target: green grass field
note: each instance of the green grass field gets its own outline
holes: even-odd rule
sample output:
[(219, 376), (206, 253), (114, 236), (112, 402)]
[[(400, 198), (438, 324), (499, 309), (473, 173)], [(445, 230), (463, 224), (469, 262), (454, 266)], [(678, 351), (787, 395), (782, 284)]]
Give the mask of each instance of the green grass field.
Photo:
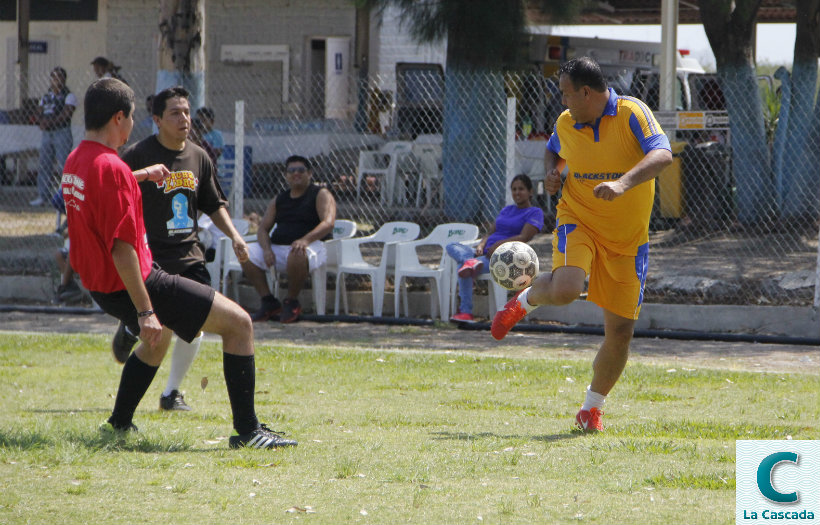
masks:
[[(715, 524), (735, 522), (735, 439), (818, 439), (818, 371), (788, 374), (680, 367), (680, 363), (631, 364), (607, 402), (604, 435), (583, 435), (570, 428), (589, 377), (590, 359), (555, 358), (547, 349), (534, 357), (488, 357), (479, 353), (370, 350), (366, 347), (257, 344), (257, 409), (260, 419), (300, 440), (299, 448), (277, 451), (229, 450), (226, 443), (231, 427), (219, 346), (207, 341), (184, 386), (193, 412), (168, 414), (157, 411), (157, 400), (168, 373), (165, 362), (134, 419), (141, 431), (122, 440), (105, 439), (96, 428), (110, 413), (121, 369), (110, 357), (108, 336), (33, 335), (6, 332), (0, 340), (0, 523), (151, 523), (174, 524), (345, 523), (569, 523)], [(205, 391), (199, 387), (203, 375), (210, 380)]]

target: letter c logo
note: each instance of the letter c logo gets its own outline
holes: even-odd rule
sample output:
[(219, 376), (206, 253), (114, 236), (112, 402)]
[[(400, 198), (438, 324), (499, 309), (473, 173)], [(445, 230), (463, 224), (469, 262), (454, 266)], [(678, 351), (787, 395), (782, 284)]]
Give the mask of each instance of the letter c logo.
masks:
[(798, 499), (798, 492), (785, 493), (781, 493), (774, 488), (772, 482), (772, 474), (776, 465), (782, 462), (798, 463), (798, 455), (793, 452), (778, 452), (770, 455), (762, 460), (757, 470), (757, 485), (762, 495), (771, 501), (779, 503), (795, 503)]

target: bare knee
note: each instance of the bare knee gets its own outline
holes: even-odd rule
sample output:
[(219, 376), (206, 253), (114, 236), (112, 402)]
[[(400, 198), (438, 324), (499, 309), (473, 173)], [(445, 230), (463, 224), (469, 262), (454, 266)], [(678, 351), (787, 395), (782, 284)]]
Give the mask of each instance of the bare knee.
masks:
[(229, 332), (235, 335), (252, 339), (253, 328), (252, 321), (248, 313), (236, 304), (231, 302), (234, 307), (227, 310), (226, 315), (225, 315), (229, 330)]
[(252, 322), (248, 313), (237, 304), (218, 292), (214, 295), (214, 301), (210, 312), (202, 328), (202, 330), (220, 335), (224, 337), (236, 337), (252, 339), (253, 333)]

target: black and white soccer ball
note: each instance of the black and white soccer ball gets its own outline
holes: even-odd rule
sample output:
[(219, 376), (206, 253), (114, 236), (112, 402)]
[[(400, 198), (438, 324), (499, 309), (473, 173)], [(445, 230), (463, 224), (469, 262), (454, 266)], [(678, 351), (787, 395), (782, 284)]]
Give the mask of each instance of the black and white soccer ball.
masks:
[(538, 273), (539, 269), (539, 262), (536, 253), (528, 244), (517, 241), (510, 241), (502, 244), (494, 251), (490, 259), (490, 272), (494, 281), (507, 290), (521, 290), (529, 286)]

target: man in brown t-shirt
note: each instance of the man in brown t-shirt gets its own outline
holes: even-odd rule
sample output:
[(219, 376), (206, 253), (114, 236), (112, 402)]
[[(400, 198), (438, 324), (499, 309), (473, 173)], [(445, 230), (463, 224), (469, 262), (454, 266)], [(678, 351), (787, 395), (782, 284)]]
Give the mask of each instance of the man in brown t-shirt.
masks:
[[(170, 172), (167, 178), (157, 183), (147, 181), (141, 182), (143, 212), (149, 245), (155, 262), (167, 273), (181, 275), (207, 285), (211, 280), (198, 236), (197, 212), (202, 211), (211, 218), (216, 226), (232, 239), (234, 251), (240, 261), (248, 259), (247, 245), (235, 228), (226, 209), (227, 202), (216, 178), (216, 171), (207, 153), (187, 138), (192, 124), (187, 90), (181, 87), (167, 88), (155, 95), (152, 102), (152, 113), (158, 132), (131, 146), (122, 153), (121, 157), (135, 173), (153, 164), (164, 164)], [(201, 333), (191, 344), (177, 338), (172, 357), (168, 383), (160, 398), (160, 408), (164, 410), (191, 410), (178, 390), (197, 353), (203, 337)], [(136, 341), (121, 324), (113, 341), (114, 356), (119, 360), (125, 359)]]

